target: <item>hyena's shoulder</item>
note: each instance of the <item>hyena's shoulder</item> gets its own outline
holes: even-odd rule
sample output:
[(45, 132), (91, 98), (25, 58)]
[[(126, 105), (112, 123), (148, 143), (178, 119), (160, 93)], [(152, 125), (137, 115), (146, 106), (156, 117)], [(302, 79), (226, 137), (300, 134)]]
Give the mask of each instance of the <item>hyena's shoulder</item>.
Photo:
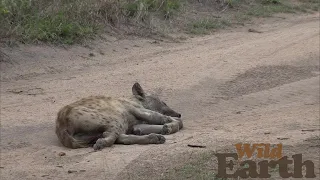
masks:
[(103, 96), (88, 96), (90, 97), (83, 98), (69, 105), (69, 107), (74, 108), (85, 107), (83, 108), (95, 109), (100, 110), (113, 108), (118, 109), (136, 108), (143, 108), (143, 107), (138, 101), (131, 97), (127, 98), (123, 97), (118, 98)]
[(110, 103), (113, 99), (112, 97), (100, 96), (88, 96), (90, 97), (86, 97), (72, 103), (67, 105), (69, 108), (74, 109), (82, 108), (97, 109), (101, 109), (105, 107), (110, 105)]

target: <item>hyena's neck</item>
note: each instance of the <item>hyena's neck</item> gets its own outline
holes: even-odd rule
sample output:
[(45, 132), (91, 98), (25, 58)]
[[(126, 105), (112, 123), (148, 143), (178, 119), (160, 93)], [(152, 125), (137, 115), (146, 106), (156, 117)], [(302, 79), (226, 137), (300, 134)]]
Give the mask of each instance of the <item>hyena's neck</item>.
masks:
[(126, 98), (126, 99), (131, 102), (134, 106), (141, 107), (141, 106), (144, 107), (144, 104), (140, 101), (133, 95), (130, 96)]

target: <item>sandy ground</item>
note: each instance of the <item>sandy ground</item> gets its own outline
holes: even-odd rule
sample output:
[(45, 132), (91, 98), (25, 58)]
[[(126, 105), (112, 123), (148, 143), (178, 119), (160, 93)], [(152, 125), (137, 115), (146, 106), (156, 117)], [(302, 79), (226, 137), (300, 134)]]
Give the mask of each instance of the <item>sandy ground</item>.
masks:
[[(1, 179), (149, 179), (161, 179), (166, 171), (180, 161), (176, 157), (183, 159), (184, 155), (202, 150), (189, 148), (187, 144), (202, 144), (214, 150), (240, 142), (281, 143), (308, 158), (314, 160), (316, 172), (319, 178), (319, 152), (313, 149), (320, 147), (319, 96), (319, 14), (269, 19), (251, 27), (264, 33), (247, 32), (249, 27), (228, 30), (208, 36), (189, 39), (182, 43), (175, 43), (139, 39), (121, 40), (110, 37), (89, 47), (75, 47), (68, 49), (54, 47), (30, 46), (4, 50), (10, 58), (1, 61)], [(54, 121), (59, 108), (81, 97), (98, 94), (117, 96), (123, 96), (131, 94), (131, 87), (136, 80), (147, 90), (157, 92), (174, 109), (182, 113), (184, 121), (185, 128), (176, 134), (167, 136), (167, 142), (162, 145), (118, 145), (96, 152), (89, 148), (72, 150), (62, 147), (54, 133)], [(59, 152), (66, 152), (65, 156), (59, 156)], [(317, 129), (311, 132), (303, 130)]]

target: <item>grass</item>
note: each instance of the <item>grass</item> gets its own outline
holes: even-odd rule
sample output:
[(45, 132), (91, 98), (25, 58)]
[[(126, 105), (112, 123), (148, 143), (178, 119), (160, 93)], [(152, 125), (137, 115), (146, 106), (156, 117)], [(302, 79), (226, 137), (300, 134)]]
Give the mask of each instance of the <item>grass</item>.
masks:
[(289, 1), (287, 0), (258, 0), (254, 6), (255, 7), (250, 7), (245, 14), (250, 15), (248, 16), (263, 17), (269, 17), (277, 13), (291, 13), (304, 12), (308, 12), (308, 10), (316, 10), (315, 7), (319, 7), (319, 1), (309, 0), (306, 1), (300, 0), (301, 3), (297, 4)]
[(320, 1), (318, 0), (300, 0), (300, 1), (302, 4), (300, 6), (302, 9), (315, 11), (319, 11), (320, 5)]
[(244, 22), (248, 21), (255, 17), (270, 17), (275, 14), (280, 13), (300, 13), (298, 12), (306, 13), (314, 11), (319, 11), (320, 4), (320, 0), (299, 0), (297, 4), (288, 0), (257, 0), (253, 1), (243, 0), (226, 0), (227, 4), (232, 14), (232, 11), (236, 11), (235, 16), (232, 18), (229, 17), (227, 20), (201, 20), (195, 23), (188, 27), (188, 32), (195, 34), (207, 34), (213, 30), (222, 29), (228, 26), (232, 26), (234, 24), (244, 24)]
[(301, 3), (295, 4), (287, 0), (257, 0), (253, 1), (245, 0), (227, 0), (225, 5), (228, 9), (230, 14), (234, 13), (235, 15), (231, 17), (216, 19), (201, 19), (194, 22), (188, 24), (186, 29), (188, 33), (197, 35), (208, 34), (213, 31), (220, 29), (223, 29), (229, 26), (233, 26), (233, 24), (243, 24), (248, 21), (255, 17), (270, 17), (274, 14), (279, 13), (294, 13), (301, 12), (305, 13), (309, 11), (318, 11), (319, 7), (320, 1), (316, 0), (300, 0)]
[(203, 19), (205, 20), (200, 20), (189, 24), (188, 32), (192, 34), (208, 34), (210, 31), (215, 30), (222, 29), (226, 27), (230, 26), (230, 22), (226, 21), (228, 20), (220, 19)]
[[(173, 18), (180, 15), (179, 13), (188, 2), (185, 0), (0, 0), (0, 41), (9, 40), (10, 42), (13, 40), (24, 43), (36, 43), (40, 42), (60, 44), (69, 44), (80, 43), (85, 40), (95, 38), (100, 34), (106, 32), (107, 27), (111, 28), (118, 27), (117, 24), (134, 24), (135, 26), (144, 24), (151, 26), (149, 22), (156, 17), (168, 21), (174, 24)], [(232, 19), (223, 18), (219, 19), (214, 19), (206, 18), (190, 22), (184, 22), (187, 32), (193, 34), (207, 34), (218, 29), (222, 29), (232, 25), (232, 22), (244, 22), (249, 20), (253, 17), (268, 17), (275, 13), (288, 13), (318, 11), (320, 2), (319, 0), (299, 0), (297, 5), (288, 0), (225, 0), (227, 7), (227, 12), (238, 12), (236, 18)]]
[(276, 13), (295, 13), (300, 11), (305, 12), (307, 10), (296, 5), (289, 4), (279, 1), (275, 1), (278, 3), (263, 3), (258, 5), (254, 8), (249, 9), (246, 14), (251, 16), (262, 17), (268, 17)]
[(134, 1), (128, 1), (128, 2), (124, 4), (123, 8), (124, 8), (128, 16), (132, 17), (137, 16), (141, 16), (141, 14), (144, 14), (141, 18), (147, 14), (147, 12), (158, 12), (156, 11), (162, 12), (163, 16), (166, 18), (168, 18), (173, 15), (175, 11), (179, 10), (181, 5), (182, 0), (138, 0)]
[(100, 17), (94, 12), (94, 8), (89, 5), (88, 0), (76, 0), (66, 1), (60, 0), (56, 1), (52, 0), (2, 0), (0, 6), (0, 14), (2, 27), (0, 32), (1, 38), (13, 37), (17, 38), (20, 42), (27, 43), (33, 43), (39, 41), (57, 43), (71, 44), (84, 38), (93, 37), (95, 33), (97, 33), (100, 27), (96, 20)]
[(293, 9), (286, 6), (280, 5), (269, 5), (265, 6), (260, 6), (256, 8), (248, 10), (247, 15), (259, 17), (270, 17), (272, 14), (277, 13), (294, 13), (295, 11)]
[(31, 41), (33, 40), (49, 42), (56, 42), (60, 43), (71, 44), (85, 37), (89, 37), (93, 36), (97, 29), (94, 24), (86, 24), (81, 22), (73, 21), (69, 19), (65, 18), (65, 12), (60, 12), (53, 16), (49, 16), (41, 18), (35, 18), (29, 19), (29, 22), (23, 23), (21, 25), (21, 29), (17, 29), (17, 30), (23, 41)]
[(180, 0), (138, 0), (134, 1), (126, 0), (106, 0), (104, 1), (98, 0), (15, 0), (0, 0), (0, 39), (10, 39), (14, 38), (23, 43), (35, 43), (40, 42), (70, 44), (78, 43), (85, 39), (92, 38), (103, 32), (105, 27), (117, 25), (118, 21), (125, 18), (129, 18), (142, 20), (149, 15), (149, 11), (160, 12), (164, 17), (169, 18), (176, 11), (180, 8)]

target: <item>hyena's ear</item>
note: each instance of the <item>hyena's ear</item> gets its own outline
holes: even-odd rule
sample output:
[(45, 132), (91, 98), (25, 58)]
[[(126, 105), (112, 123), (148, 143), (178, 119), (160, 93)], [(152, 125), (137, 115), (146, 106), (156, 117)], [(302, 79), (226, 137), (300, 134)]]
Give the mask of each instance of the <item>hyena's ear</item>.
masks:
[(136, 82), (133, 86), (132, 88), (132, 92), (135, 97), (140, 100), (146, 99), (145, 98), (145, 93), (143, 89), (142, 88), (139, 83)]

